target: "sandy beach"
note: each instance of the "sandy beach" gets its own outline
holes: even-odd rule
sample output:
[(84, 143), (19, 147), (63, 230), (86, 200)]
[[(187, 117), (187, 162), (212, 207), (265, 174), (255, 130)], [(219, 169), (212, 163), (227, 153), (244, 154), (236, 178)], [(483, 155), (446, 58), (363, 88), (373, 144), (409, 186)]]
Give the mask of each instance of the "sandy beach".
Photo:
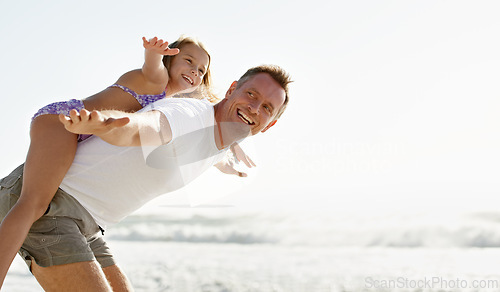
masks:
[[(108, 230), (106, 236), (117, 260), (129, 277), (137, 291), (224, 292), (321, 292), (356, 291), (500, 291), (500, 280), (498, 264), (500, 260), (500, 248), (494, 247), (497, 229), (487, 225), (497, 220), (491, 214), (446, 216), (449, 220), (437, 220), (434, 215), (403, 216), (395, 217), (365, 215), (346, 223), (344, 218), (311, 216), (282, 216), (235, 214), (223, 216), (199, 212), (188, 216), (133, 217)], [(8, 274), (3, 291), (42, 291), (21, 260), (17, 257)], [(472, 226), (474, 216), (478, 226)], [(431, 218), (434, 226), (427, 225)], [(376, 225), (378, 229), (369, 233)]]
[[(500, 291), (497, 263), (500, 259), (500, 249), (432, 249), (390, 248), (349, 248), (315, 249), (291, 247), (286, 248), (269, 245), (230, 245), (153, 242), (121, 242), (115, 241), (110, 243), (120, 263), (132, 282), (136, 291), (227, 292), (319, 292), (356, 291)], [(8, 274), (3, 290), (16, 292), (35, 291), (43, 291), (29, 273), (21, 260), (17, 258)], [(458, 279), (460, 286), (455, 288)], [(477, 284), (484, 287), (472, 287)]]

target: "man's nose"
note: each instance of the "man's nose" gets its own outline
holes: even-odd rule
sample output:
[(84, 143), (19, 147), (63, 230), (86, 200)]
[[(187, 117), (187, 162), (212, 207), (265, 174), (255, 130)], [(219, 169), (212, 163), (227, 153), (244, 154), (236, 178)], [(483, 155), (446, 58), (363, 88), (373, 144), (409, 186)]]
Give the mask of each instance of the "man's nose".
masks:
[(259, 102), (255, 101), (251, 102), (249, 102), (248, 107), (250, 112), (256, 114), (259, 112), (259, 108), (260, 106)]

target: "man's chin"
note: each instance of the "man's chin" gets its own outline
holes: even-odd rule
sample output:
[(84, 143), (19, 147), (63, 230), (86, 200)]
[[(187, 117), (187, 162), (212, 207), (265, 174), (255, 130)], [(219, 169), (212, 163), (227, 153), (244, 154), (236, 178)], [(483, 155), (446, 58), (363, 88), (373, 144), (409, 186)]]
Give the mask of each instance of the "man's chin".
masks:
[(225, 122), (223, 126), (225, 132), (238, 139), (242, 139), (247, 137), (253, 135), (252, 130), (249, 125), (239, 122)]
[(253, 134), (251, 130), (248, 126), (244, 125), (241, 126), (233, 130), (237, 135), (239, 137), (246, 138), (244, 137), (252, 136)]

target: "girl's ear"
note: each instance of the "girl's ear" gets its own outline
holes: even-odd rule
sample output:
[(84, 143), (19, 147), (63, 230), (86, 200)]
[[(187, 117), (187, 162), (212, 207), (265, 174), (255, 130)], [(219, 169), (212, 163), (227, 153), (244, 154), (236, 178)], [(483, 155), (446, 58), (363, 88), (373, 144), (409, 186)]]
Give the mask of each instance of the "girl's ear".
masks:
[(263, 133), (276, 124), (277, 120), (275, 120), (271, 122), (261, 131)]
[(237, 81), (233, 81), (229, 89), (227, 90), (226, 95), (225, 97), (227, 98), (228, 96), (232, 94), (232, 92), (236, 89), (237, 83)]

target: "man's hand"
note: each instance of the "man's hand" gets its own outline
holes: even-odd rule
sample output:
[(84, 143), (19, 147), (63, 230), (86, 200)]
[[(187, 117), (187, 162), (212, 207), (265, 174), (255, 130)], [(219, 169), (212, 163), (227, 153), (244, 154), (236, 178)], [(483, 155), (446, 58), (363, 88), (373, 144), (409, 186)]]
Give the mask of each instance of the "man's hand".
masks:
[(239, 171), (235, 167), (235, 163), (237, 164), (242, 160), (247, 167), (251, 168), (256, 166), (254, 162), (250, 158), (248, 155), (247, 156), (237, 142), (230, 146), (230, 151), (226, 152), (226, 157), (218, 163), (213, 166), (217, 167), (222, 173), (229, 174), (237, 175), (240, 177), (248, 177), (247, 173)]
[(168, 46), (168, 42), (164, 42), (163, 40), (156, 37), (153, 38), (148, 41), (144, 36), (142, 39), (144, 48), (151, 51), (161, 55), (170, 55), (170, 56), (178, 54), (181, 51), (177, 48), (169, 48)]
[(67, 131), (77, 134), (91, 134), (99, 136), (107, 133), (116, 128), (125, 126), (131, 120), (127, 117), (119, 118), (117, 119), (105, 116), (104, 114), (98, 111), (94, 111), (90, 112), (84, 108), (79, 112), (74, 109), (70, 111), (69, 117), (62, 114), (59, 115), (59, 119), (65, 127)]
[(249, 176), (245, 173), (239, 171), (234, 168), (234, 166), (233, 162), (225, 159), (216, 164), (214, 166), (222, 172), (226, 174), (236, 175), (240, 177), (245, 177)]
[(237, 162), (243, 161), (246, 166), (250, 168), (257, 166), (255, 164), (250, 158), (243, 150), (239, 145), (238, 143), (233, 143), (230, 147), (230, 149), (233, 154), (236, 161)]

